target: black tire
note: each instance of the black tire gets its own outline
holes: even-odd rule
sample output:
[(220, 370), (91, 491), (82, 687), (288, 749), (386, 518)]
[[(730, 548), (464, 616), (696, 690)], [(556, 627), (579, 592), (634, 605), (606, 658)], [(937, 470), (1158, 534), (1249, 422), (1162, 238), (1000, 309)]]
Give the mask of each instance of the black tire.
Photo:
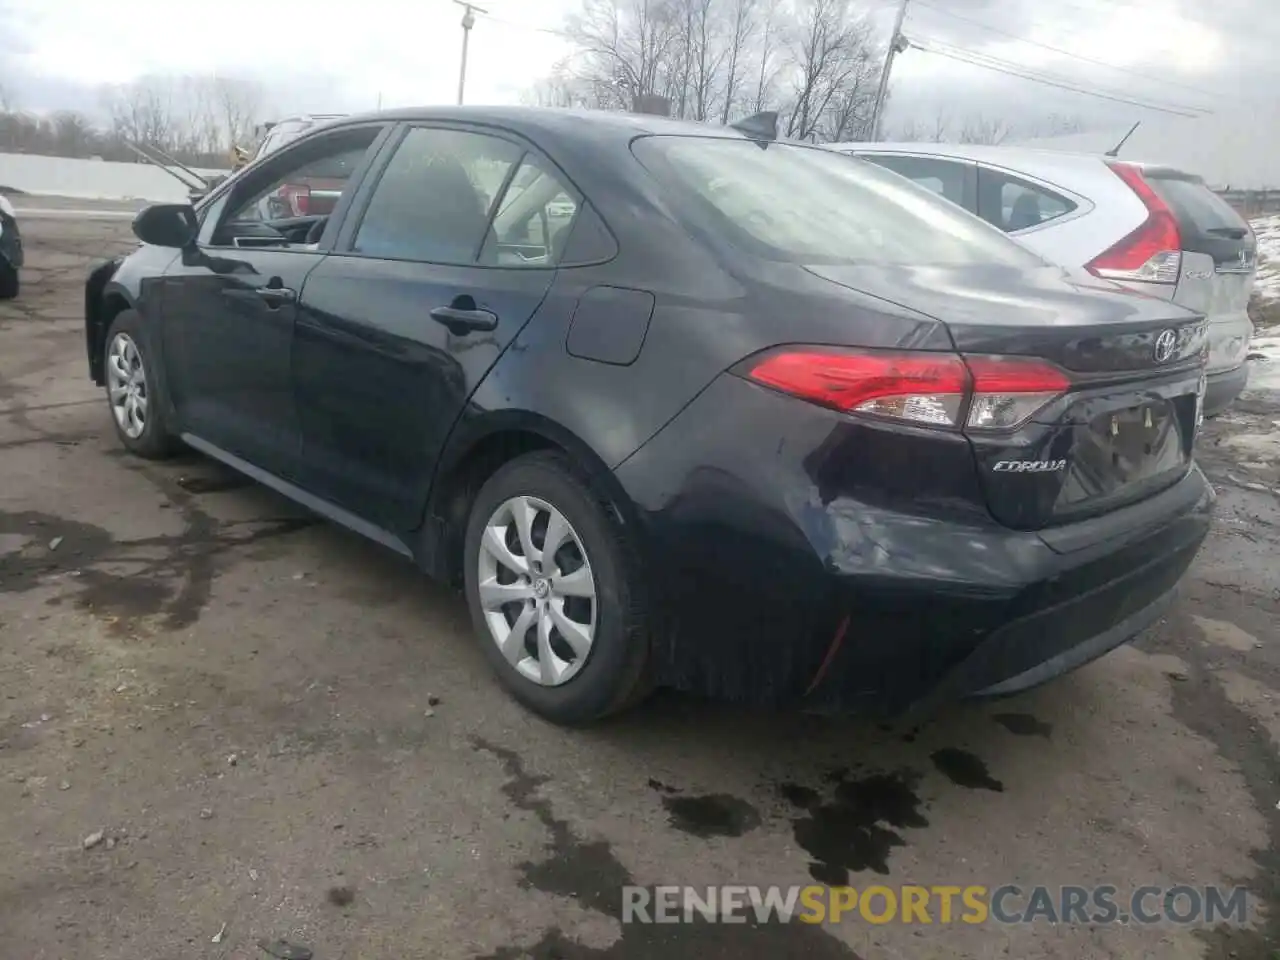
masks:
[[(464, 544), (465, 591), (473, 623), (486, 658), (504, 686), (524, 706), (548, 720), (561, 725), (584, 725), (635, 705), (652, 689), (648, 670), (650, 653), (646, 593), (634, 547), (586, 476), (566, 455), (556, 452), (534, 452), (506, 463), (483, 485), (472, 506)], [(492, 515), (510, 498), (527, 495), (552, 505), (567, 519), (588, 558), (596, 589), (595, 634), (591, 648), (577, 674), (559, 686), (544, 686), (525, 677), (505, 659), (489, 630), (479, 598), (479, 554), (483, 533)]]
[(20, 279), (18, 270), (7, 263), (0, 262), (0, 300), (7, 300), (16, 298), (20, 291)]
[[(145, 325), (136, 311), (125, 309), (118, 314), (111, 325), (103, 343), (104, 375), (111, 422), (122, 445), (130, 452), (145, 459), (158, 460), (166, 459), (174, 453), (179, 445), (168, 423), (168, 398), (164, 373), (155, 351), (151, 349)], [(117, 418), (111, 398), (110, 350), (118, 335), (127, 336), (135, 346), (141, 359), (147, 399), (147, 413), (141, 434), (133, 438), (125, 431)]]

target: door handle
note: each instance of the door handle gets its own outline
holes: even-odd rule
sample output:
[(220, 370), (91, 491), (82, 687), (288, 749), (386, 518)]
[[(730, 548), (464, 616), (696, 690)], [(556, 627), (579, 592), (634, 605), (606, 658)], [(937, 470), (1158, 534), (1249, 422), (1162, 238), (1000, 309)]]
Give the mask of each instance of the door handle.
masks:
[(285, 304), (295, 303), (297, 299), (297, 292), (288, 288), (268, 285), (256, 288), (255, 292), (259, 298), (265, 302), (268, 307), (274, 309)]
[(445, 326), (455, 335), (462, 336), (474, 331), (485, 332), (495, 330), (498, 323), (498, 316), (493, 312), (482, 309), (468, 309), (452, 306), (442, 306), (430, 310), (430, 317)]

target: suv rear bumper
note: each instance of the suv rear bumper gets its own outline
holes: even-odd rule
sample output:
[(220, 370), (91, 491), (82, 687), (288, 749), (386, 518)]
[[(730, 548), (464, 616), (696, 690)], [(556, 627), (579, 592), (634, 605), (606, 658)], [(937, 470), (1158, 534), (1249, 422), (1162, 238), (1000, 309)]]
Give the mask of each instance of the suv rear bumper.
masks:
[(1249, 373), (1248, 364), (1244, 363), (1234, 369), (1210, 373), (1206, 377), (1206, 390), (1204, 402), (1204, 413), (1206, 417), (1215, 416), (1225, 411), (1246, 387)]
[[(880, 449), (861, 423), (725, 375), (614, 472), (636, 507), (657, 608), (653, 662), (659, 683), (714, 697), (832, 712), (923, 713), (946, 701), (972, 695), (1012, 693), (1069, 671), (1123, 643), (1159, 617), (1208, 532), (1214, 492), (1196, 466), (1164, 492), (1101, 517), (1037, 532), (1013, 530), (941, 498), (929, 501), (918, 477), (962, 472), (935, 439), (929, 440), (929, 463), (913, 465), (909, 434)], [(885, 498), (876, 465), (888, 459), (888, 478), (901, 478)]]

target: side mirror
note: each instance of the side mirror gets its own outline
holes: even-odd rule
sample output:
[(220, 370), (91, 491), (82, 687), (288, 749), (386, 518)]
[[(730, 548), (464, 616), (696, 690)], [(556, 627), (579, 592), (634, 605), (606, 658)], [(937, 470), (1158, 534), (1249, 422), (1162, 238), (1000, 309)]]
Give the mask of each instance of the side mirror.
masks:
[(189, 204), (156, 204), (143, 209), (133, 220), (132, 228), (135, 235), (144, 243), (162, 247), (185, 248), (193, 242), (198, 232), (198, 223), (193, 207)]

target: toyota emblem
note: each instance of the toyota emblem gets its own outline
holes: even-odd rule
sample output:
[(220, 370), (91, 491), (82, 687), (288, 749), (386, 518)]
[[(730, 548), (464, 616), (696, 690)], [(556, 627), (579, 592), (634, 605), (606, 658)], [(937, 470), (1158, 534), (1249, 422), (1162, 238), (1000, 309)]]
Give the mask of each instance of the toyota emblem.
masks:
[(1170, 359), (1174, 354), (1177, 342), (1177, 336), (1174, 330), (1166, 329), (1159, 334), (1155, 342), (1154, 358), (1157, 363), (1163, 363)]

